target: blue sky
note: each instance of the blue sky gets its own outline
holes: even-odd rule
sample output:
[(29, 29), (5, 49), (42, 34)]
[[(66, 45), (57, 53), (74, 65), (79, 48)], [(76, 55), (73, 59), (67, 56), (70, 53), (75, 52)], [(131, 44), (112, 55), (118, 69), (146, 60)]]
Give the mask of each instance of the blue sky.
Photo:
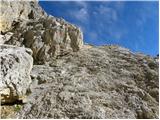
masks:
[(159, 23), (158, 14), (159, 16), (158, 9), (158, 2), (149, 2), (123, 1), (102, 1), (100, 2), (96, 1), (92, 1), (88, 2), (82, 1), (40, 1), (39, 3), (46, 12), (54, 16), (63, 18), (67, 21), (72, 23), (80, 27), (84, 34), (84, 39), (85, 43), (89, 43), (95, 45), (117, 44), (130, 49), (132, 51), (137, 52), (141, 52), (149, 55), (156, 56), (159, 52), (159, 26), (158, 21)]

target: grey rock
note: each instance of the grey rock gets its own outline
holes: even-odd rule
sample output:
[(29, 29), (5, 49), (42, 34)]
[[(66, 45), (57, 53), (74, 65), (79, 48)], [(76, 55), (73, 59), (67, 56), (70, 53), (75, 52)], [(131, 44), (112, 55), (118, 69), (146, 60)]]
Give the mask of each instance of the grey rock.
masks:
[[(34, 64), (31, 74), (32, 81), (29, 88), (30, 92), (27, 97), (27, 103), (23, 105), (19, 111), (14, 111), (14, 105), (8, 106), (3, 106), (2, 114), (3, 118), (44, 118), (91, 118), (106, 119), (110, 118), (114, 119), (119, 118), (129, 119), (127, 118), (159, 118), (159, 108), (158, 110), (159, 102), (159, 82), (158, 71), (159, 65), (158, 63), (159, 59), (138, 53), (133, 53), (129, 50), (125, 48), (111, 45), (98, 47), (91, 45), (83, 45), (83, 35), (79, 28), (69, 23), (62, 19), (47, 15), (36, 2), (26, 2), (26, 4), (23, 2), (17, 4), (3, 1), (3, 4), (9, 5), (9, 9), (13, 10), (13, 6), (17, 7), (22, 5), (24, 8), (23, 17), (18, 17), (11, 16), (10, 19), (8, 15), (10, 10), (6, 11), (6, 17), (4, 17), (8, 23), (6, 24), (1, 33), (1, 43), (30, 48), (33, 52)], [(28, 54), (24, 52), (26, 48), (19, 48), (12, 52), (15, 53), (22, 54), (22, 68), (14, 59), (9, 59), (13, 56), (7, 55), (5, 59), (10, 61), (3, 65), (7, 67), (10, 66), (10, 62), (13, 62), (15, 66), (19, 65), (19, 70), (16, 66), (14, 71), (8, 72), (9, 75), (14, 76), (13, 74), (15, 70), (22, 71), (27, 71), (27, 77), (19, 76), (21, 79), (11, 80), (16, 82), (14, 86), (17, 86), (19, 90), (10, 101), (17, 100), (26, 93), (26, 88), (28, 88), (30, 79), (29, 78), (30, 63), (31, 55), (28, 59)], [(16, 14), (20, 16), (20, 11), (17, 10)], [(8, 32), (12, 33), (9, 36)], [(5, 12), (4, 7), (2, 11)], [(25, 82), (22, 85), (21, 82)], [(24, 94), (18, 94), (23, 92)]]
[(4, 44), (6, 42), (10, 40), (13, 34), (12, 32), (8, 32), (4, 35), (0, 34), (0, 44)]
[[(106, 119), (110, 118), (114, 119), (121, 118), (127, 119), (128, 118), (132, 119), (141, 118), (158, 118), (158, 88), (159, 90), (158, 82), (158, 62), (153, 69), (149, 67), (150, 61), (155, 62), (155, 60), (149, 56), (143, 55), (143, 62), (139, 56), (133, 53), (126, 49), (116, 46), (110, 46), (96, 47), (84, 46), (81, 50), (75, 53), (69, 54), (58, 58), (53, 61), (50, 61), (49, 65), (34, 65), (31, 73), (32, 79), (31, 92), (32, 92), (28, 98), (28, 103), (13, 117), (18, 118), (78, 118), (97, 118)], [(151, 70), (153, 71), (148, 75), (147, 71)]]
[(18, 100), (24, 100), (27, 93), (27, 89), (29, 89), (29, 85), (31, 84), (30, 72), (32, 68), (33, 64), (33, 60), (31, 56), (32, 52), (30, 49), (23, 48), (7, 45), (0, 45), (0, 61), (1, 65), (0, 74), (0, 91), (1, 97), (0, 99), (2, 104), (12, 103)]

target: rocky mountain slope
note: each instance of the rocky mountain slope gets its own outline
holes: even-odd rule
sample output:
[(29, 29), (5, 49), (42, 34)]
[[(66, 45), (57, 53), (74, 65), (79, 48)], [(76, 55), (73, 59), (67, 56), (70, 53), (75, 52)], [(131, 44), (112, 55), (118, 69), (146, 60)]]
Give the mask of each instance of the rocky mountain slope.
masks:
[[(26, 2), (22, 1), (17, 3), (4, 0), (6, 1), (1, 1), (2, 9), (0, 16), (3, 20), (0, 26), (1, 30), (0, 39), (0, 57), (1, 67), (0, 71), (1, 75), (0, 81), (1, 107), (1, 117), (4, 118), (107, 118), (159, 118), (159, 76), (158, 74), (159, 62), (158, 58), (153, 58), (149, 56), (138, 53), (133, 53), (129, 50), (120, 46), (110, 45), (97, 47), (83, 44), (83, 35), (79, 28), (69, 23), (62, 19), (47, 15), (38, 4), (37, 1)], [(11, 16), (11, 11), (14, 11), (16, 16)]]

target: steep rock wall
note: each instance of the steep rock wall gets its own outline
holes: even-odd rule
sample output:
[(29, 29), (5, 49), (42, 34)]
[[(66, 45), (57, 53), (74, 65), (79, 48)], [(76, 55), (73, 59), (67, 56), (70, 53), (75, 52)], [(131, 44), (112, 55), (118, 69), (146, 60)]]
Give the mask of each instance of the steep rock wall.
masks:
[[(83, 45), (83, 35), (79, 28), (65, 21), (66, 20), (56, 18), (52, 16), (48, 16), (42, 9), (38, 4), (36, 1), (29, 1), (31, 2), (25, 1), (16, 2), (12, 1), (1, 1), (1, 10), (0, 14), (1, 18), (1, 33), (0, 37), (4, 39), (1, 39), (0, 43), (5, 44), (9, 44), (17, 46), (24, 46), (32, 49), (33, 53), (34, 62), (37, 64), (42, 64), (47, 62), (53, 58), (54, 57), (60, 56), (72, 52), (78, 51)], [(11, 13), (15, 13), (14, 15)], [(4, 9), (7, 8), (7, 10)]]

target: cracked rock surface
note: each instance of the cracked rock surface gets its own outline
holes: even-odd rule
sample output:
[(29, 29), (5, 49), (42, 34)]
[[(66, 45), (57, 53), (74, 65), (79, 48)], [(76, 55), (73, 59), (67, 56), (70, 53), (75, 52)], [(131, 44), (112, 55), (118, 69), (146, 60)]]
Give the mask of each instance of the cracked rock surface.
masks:
[(27, 93), (27, 89), (29, 89), (29, 85), (31, 84), (30, 72), (32, 68), (33, 64), (33, 59), (31, 55), (32, 53), (33, 52), (29, 49), (24, 48), (16, 47), (9, 45), (0, 45), (0, 64), (1, 62), (0, 69), (0, 92), (1, 96), (0, 101), (1, 99), (1, 104), (12, 103), (18, 100), (23, 100), (25, 97)]
[[(1, 0), (3, 1), (0, 1), (1, 5), (0, 18), (2, 18), (0, 22), (0, 32), (1, 30), (0, 39), (0, 44), (8, 44), (17, 46), (21, 47), (24, 46), (31, 49), (33, 52), (34, 63), (37, 64), (43, 64), (55, 57), (67, 54), (71, 52), (75, 52), (79, 50), (83, 45), (83, 35), (80, 29), (74, 25), (71, 24), (67, 22), (63, 19), (61, 18), (57, 18), (46, 14), (38, 4), (39, 3), (35, 0), (30, 1), (23, 1), (17, 2), (5, 0), (5, 1)], [(10, 15), (11, 12), (14, 12), (15, 14)]]
[[(159, 118), (159, 77), (158, 73), (159, 63), (158, 65), (159, 59), (146, 55), (138, 53), (133, 53), (127, 49), (119, 46), (111, 45), (101, 46), (99, 47), (83, 44), (83, 34), (79, 28), (63, 20), (46, 14), (35, 0), (27, 1), (14, 2), (7, 0), (1, 0), (0, 5), (1, 9), (0, 14), (0, 44), (10, 44), (8, 45), (0, 45), (1, 78), (0, 89), (2, 103), (13, 103), (11, 104), (3, 104), (0, 109), (2, 118), (51, 118), (103, 118), (101, 119), (116, 118)], [(17, 100), (27, 101), (23, 104), (17, 103)], [(32, 65), (33, 59), (34, 61), (33, 68)], [(14, 12), (16, 14), (9, 14)]]
[(41, 9), (43, 8), (39, 7), (38, 2), (37, 0), (26, 0), (28, 1), (20, 0), (15, 2), (14, 0), (1, 0), (0, 3), (0, 31), (7, 32), (14, 28), (15, 26), (20, 25), (19, 23), (24, 24), (25, 24), (27, 20), (28, 21), (32, 19), (36, 19), (35, 20), (46, 16), (46, 13)]
[(116, 46), (105, 46), (101, 47), (90, 47), (92, 48), (85, 47), (78, 52), (67, 55), (56, 59), (47, 65), (34, 65), (31, 75), (32, 79), (31, 92), (32, 92), (28, 98), (28, 103), (24, 105), (22, 109), (15, 115), (15, 118), (102, 118), (147, 118), (158, 118), (158, 74), (158, 62), (150, 57), (144, 55), (131, 53), (128, 49), (126, 49)]

